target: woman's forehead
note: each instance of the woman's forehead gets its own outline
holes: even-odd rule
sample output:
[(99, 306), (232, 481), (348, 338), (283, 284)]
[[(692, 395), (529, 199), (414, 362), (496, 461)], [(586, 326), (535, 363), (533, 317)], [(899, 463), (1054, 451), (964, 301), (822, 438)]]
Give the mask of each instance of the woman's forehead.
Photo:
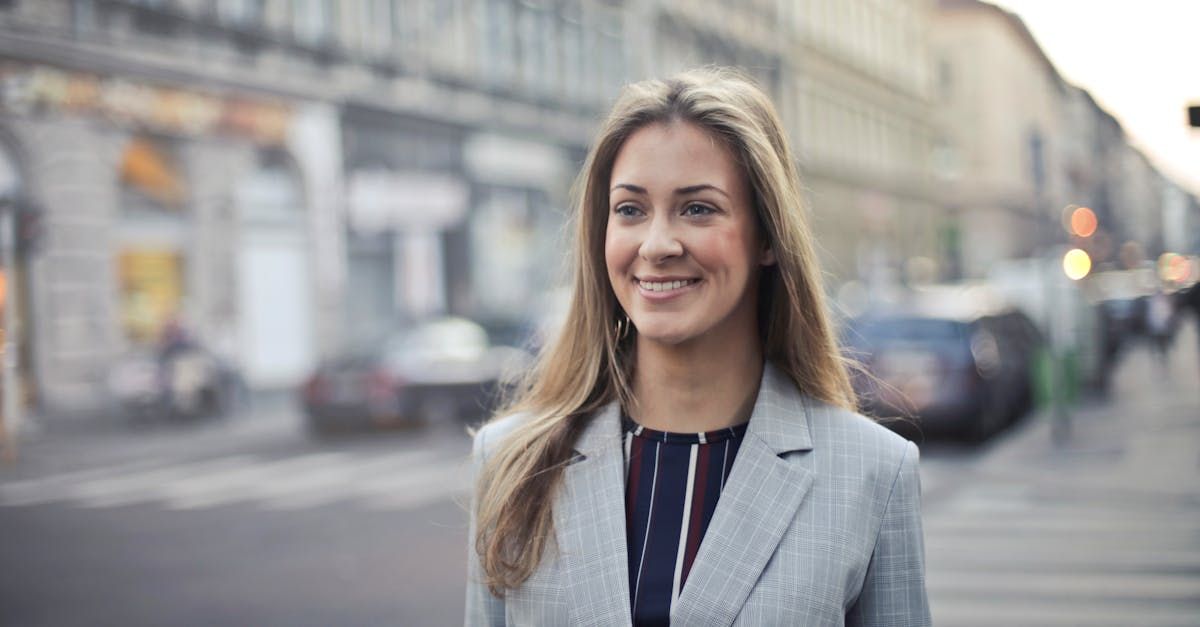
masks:
[(688, 122), (649, 124), (633, 132), (618, 151), (611, 173), (610, 188), (623, 184), (635, 186), (654, 192), (712, 184), (732, 194), (744, 184), (741, 170), (732, 152), (725, 143), (704, 128)]

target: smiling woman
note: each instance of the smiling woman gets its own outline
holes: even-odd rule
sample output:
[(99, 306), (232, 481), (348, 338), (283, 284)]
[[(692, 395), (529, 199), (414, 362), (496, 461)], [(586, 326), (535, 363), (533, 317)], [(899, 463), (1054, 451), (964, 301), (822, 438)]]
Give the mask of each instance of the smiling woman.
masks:
[(845, 365), (831, 331), (792, 154), (771, 102), (751, 81), (732, 71), (707, 69), (627, 86), (601, 130), (578, 181), (573, 292), (563, 331), (545, 350), (513, 402), (475, 435), (476, 489), (472, 512), (466, 624), (728, 625), (793, 624), (928, 625), (916, 447), (857, 413)]

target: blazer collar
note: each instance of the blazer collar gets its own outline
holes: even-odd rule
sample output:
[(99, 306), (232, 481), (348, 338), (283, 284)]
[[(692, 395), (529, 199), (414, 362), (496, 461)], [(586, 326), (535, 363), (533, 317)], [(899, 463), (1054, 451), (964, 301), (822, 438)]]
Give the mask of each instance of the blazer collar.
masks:
[[(768, 361), (764, 367), (759, 389), (747, 429), (747, 435), (758, 437), (777, 455), (795, 451), (812, 450), (812, 443), (809, 430), (808, 414), (814, 402), (800, 394), (794, 383), (786, 374)], [(593, 418), (580, 436), (575, 446), (575, 451), (584, 457), (595, 456), (622, 444), (619, 402), (613, 401), (600, 410)]]
[[(768, 362), (765, 366), (747, 432), (690, 573), (671, 615), (673, 624), (729, 625), (733, 622), (812, 483), (811, 473), (791, 459), (780, 457), (786, 453), (813, 449), (807, 420), (813, 404), (803, 398), (790, 378)], [(555, 509), (555, 529), (572, 624), (607, 625), (631, 624), (624, 494), (625, 481), (619, 404), (613, 401), (594, 416), (576, 443), (577, 458), (565, 470), (563, 490)]]

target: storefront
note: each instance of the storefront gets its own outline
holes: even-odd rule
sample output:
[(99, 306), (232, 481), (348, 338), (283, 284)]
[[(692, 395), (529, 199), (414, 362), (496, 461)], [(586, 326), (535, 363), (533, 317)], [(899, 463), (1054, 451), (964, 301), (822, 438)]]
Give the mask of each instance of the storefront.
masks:
[[(166, 328), (179, 324), (196, 340), (240, 367), (250, 385), (293, 385), (312, 368), (318, 351), (313, 256), (311, 211), (306, 207), (305, 173), (292, 156), (296, 126), (293, 103), (257, 94), (207, 91), (34, 64), (0, 63), (3, 123), (22, 146), (26, 170), (38, 173), (23, 194), (45, 214), (43, 244), (29, 264), (29, 307), (38, 312), (21, 336), (30, 344), (32, 376), (50, 411), (93, 413), (105, 404), (109, 366), (127, 353), (154, 350)], [(340, 144), (335, 133), (318, 144), (335, 151)]]

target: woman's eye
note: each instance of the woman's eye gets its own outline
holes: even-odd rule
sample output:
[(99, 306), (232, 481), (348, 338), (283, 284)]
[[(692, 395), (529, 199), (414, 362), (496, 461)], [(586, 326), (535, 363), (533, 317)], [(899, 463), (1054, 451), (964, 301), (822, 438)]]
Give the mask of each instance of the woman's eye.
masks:
[(703, 204), (695, 203), (685, 206), (683, 213), (688, 216), (704, 216), (709, 215), (715, 212), (713, 208)]
[(638, 214), (638, 210), (635, 206), (628, 204), (623, 204), (618, 206), (613, 210), (616, 214), (627, 217), (633, 217)]

